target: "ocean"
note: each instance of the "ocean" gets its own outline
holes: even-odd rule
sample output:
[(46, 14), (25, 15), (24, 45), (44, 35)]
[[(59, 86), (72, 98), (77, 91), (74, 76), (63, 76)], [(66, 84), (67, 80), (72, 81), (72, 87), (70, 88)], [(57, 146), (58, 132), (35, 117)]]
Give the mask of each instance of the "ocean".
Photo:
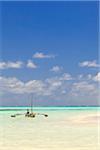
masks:
[[(48, 118), (41, 115), (36, 116), (35, 118), (31, 118), (25, 117), (24, 113), (26, 113), (27, 107), (0, 107), (0, 150), (97, 150), (100, 148), (99, 137), (100, 132), (99, 128), (100, 124), (100, 107), (33, 107), (33, 111), (37, 113), (43, 113), (48, 114)], [(14, 114), (23, 114), (16, 117), (12, 117), (10, 116)]]

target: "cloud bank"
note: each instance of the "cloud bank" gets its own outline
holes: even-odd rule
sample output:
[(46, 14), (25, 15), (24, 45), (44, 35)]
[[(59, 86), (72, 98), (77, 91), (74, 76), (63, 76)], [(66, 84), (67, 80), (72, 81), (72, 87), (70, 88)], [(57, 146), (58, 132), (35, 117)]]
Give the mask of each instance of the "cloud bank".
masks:
[(77, 78), (74, 77), (74, 78), (68, 73), (63, 73), (62, 75), (44, 79), (45, 80), (30, 80), (26, 82), (20, 80), (15, 77), (5, 77), (1, 76), (0, 79), (0, 90), (1, 100), (3, 95), (3, 97), (6, 97), (10, 94), (15, 95), (18, 97), (22, 98), (26, 96), (24, 95), (28, 95), (33, 94), (37, 103), (38, 104), (39, 104), (39, 100), (41, 105), (45, 104), (49, 105), (52, 101), (52, 105), (57, 105), (59, 102), (59, 105), (97, 105), (98, 101), (98, 93), (99, 95), (98, 88), (98, 83), (100, 80), (97, 78), (96, 78), (100, 73), (97, 73), (99, 74), (92, 76), (91, 74), (91, 79), (86, 77), (86, 79), (83, 75), (83, 78), (81, 80)]

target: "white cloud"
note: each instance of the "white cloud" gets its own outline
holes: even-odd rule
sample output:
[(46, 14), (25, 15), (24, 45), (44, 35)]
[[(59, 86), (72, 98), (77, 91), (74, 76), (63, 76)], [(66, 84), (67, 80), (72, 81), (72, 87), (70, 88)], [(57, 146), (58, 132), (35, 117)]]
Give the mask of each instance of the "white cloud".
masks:
[(14, 93), (16, 94), (20, 94), (31, 93), (40, 94), (41, 91), (41, 95), (43, 91), (41, 90), (43, 90), (43, 86), (44, 86), (43, 82), (39, 80), (33, 80), (26, 82), (21, 81), (18, 79), (14, 77), (11, 78), (7, 77), (9, 78), (4, 77), (0, 77), (0, 87), (1, 91), (6, 92)]
[(0, 62), (0, 69), (5, 69), (7, 65), (6, 64), (5, 62)]
[(24, 63), (20, 61), (12, 62), (9, 61), (7, 64), (7, 67), (10, 68), (21, 68), (23, 64)]
[(93, 77), (93, 80), (99, 82), (100, 82), (100, 72), (98, 72), (96, 76)]
[(94, 86), (93, 85), (88, 83), (89, 82), (83, 81), (81, 82), (75, 83), (73, 84), (74, 90), (79, 91), (81, 90), (89, 92), (88, 91), (94, 90)]
[[(81, 81), (76, 79), (72, 80), (73, 79), (70, 74), (66, 73), (65, 73), (60, 76), (49, 78), (42, 80), (32, 80), (24, 82), (14, 77), (0, 77), (0, 93), (5, 96), (5, 95), (9, 94), (18, 96), (22, 97), (29, 94), (33, 93), (34, 97), (38, 100), (43, 100), (42, 102), (45, 104), (45, 100), (47, 100), (47, 102), (58, 100), (61, 100), (58, 102), (64, 102), (67, 106), (67, 102), (70, 104), (76, 104), (76, 100), (77, 102), (77, 104), (95, 104), (97, 100), (98, 94), (98, 84), (92, 80), (93, 79), (93, 75), (91, 81), (84, 78), (85, 79)], [(92, 98), (92, 103), (91, 101)]]
[(65, 73), (63, 74), (62, 75), (58, 77), (58, 76), (50, 78), (47, 78), (46, 81), (47, 82), (50, 84), (55, 85), (57, 85), (57, 82), (59, 86), (63, 81), (73, 80), (72, 79), (72, 78), (70, 74), (66, 73)]
[(99, 72), (95, 75), (91, 74), (83, 75), (84, 74), (78, 75), (78, 76), (77, 80), (81, 81), (94, 82), (92, 81), (99, 82), (100, 82), (100, 72)]
[(58, 66), (53, 66), (50, 70), (50, 71), (54, 72), (58, 73), (56, 72), (61, 72), (63, 68)]
[(60, 78), (60, 80), (64, 80), (62, 81), (67, 80), (72, 80), (72, 78), (70, 74), (68, 73), (64, 73)]
[(86, 96), (87, 97), (92, 95), (96, 95), (96, 97), (98, 93), (97, 86), (96, 84), (87, 82), (88, 81), (82, 81), (80, 82), (76, 82), (72, 84), (71, 92), (70, 92), (72, 96), (76, 96), (81, 98), (82, 96)]
[(44, 95), (45, 89), (45, 85), (43, 81), (39, 80), (32, 80), (25, 83), (25, 92), (27, 90), (28, 93), (33, 93), (37, 95)]
[(97, 68), (95, 67), (100, 67), (100, 65), (96, 62), (98, 61), (95, 60), (91, 61), (86, 61), (79, 63), (79, 66), (82, 67), (92, 67)]
[(92, 80), (93, 76), (92, 74), (88, 74), (84, 75), (85, 74), (79, 74), (77, 77), (78, 80), (83, 81)]
[(6, 62), (0, 62), (0, 69), (4, 69), (13, 68), (18, 69), (22, 67), (23, 66), (23, 62), (19, 61), (14, 62), (10, 61)]
[(6, 91), (8, 92), (21, 94), (22, 92), (22, 94), (27, 93), (35, 93), (37, 95), (51, 95), (57, 90), (60, 88), (62, 88), (62, 86), (65, 82), (63, 81), (67, 80), (65, 81), (69, 80), (69, 76), (70, 78), (69, 74), (67, 77), (66, 75), (68, 74), (63, 74), (63, 75), (59, 77), (55, 77), (49, 78), (43, 81), (41, 80), (33, 80), (26, 82), (21, 81), (14, 77), (12, 78), (0, 77), (0, 85), (1, 91)]
[(41, 59), (46, 58), (54, 58), (56, 56), (52, 55), (47, 55), (43, 53), (40, 52), (36, 52), (33, 56), (33, 58), (37, 58)]
[(14, 77), (10, 77), (12, 78), (8, 77), (10, 78), (3, 77), (0, 77), (0, 86), (1, 92), (2, 90), (5, 94), (5, 92), (18, 93), (22, 93), (23, 92), (24, 84), (23, 82)]
[(37, 65), (30, 60), (29, 59), (27, 63), (21, 61), (11, 62), (13, 61), (4, 62), (0, 62), (0, 69), (11, 69), (9, 68), (15, 69), (19, 69), (25, 67), (29, 68), (33, 68), (33, 69), (37, 68)]
[(30, 60), (28, 60), (27, 65), (28, 68), (31, 68), (36, 69), (37, 67), (37, 65)]
[(50, 78), (46, 79), (46, 83), (51, 87), (57, 87), (61, 86), (62, 83), (58, 77), (52, 77), (54, 78)]

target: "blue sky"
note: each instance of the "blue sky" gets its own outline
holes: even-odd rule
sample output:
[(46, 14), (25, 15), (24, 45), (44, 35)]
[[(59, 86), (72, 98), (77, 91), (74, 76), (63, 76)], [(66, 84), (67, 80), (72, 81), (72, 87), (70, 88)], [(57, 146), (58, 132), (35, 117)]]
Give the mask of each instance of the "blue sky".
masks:
[[(37, 101), (37, 105), (41, 105), (41, 103), (44, 105), (91, 105), (97, 104), (97, 93), (95, 93), (89, 97), (85, 90), (84, 92), (85, 86), (90, 88), (87, 91), (91, 93), (91, 88), (93, 91), (97, 91), (97, 85), (96, 78), (99, 73), (98, 70), (99, 67), (98, 60), (98, 2), (66, 2), (0, 2), (1, 12), (1, 22), (0, 27), (2, 30), (2, 34), (0, 34), (1, 43), (1, 61), (0, 59), (1, 82), (6, 88), (3, 87), (1, 95), (1, 104), (14, 105), (22, 105), (27, 104), (27, 97), (30, 93), (26, 92), (28, 90), (33, 91), (34, 97)], [(16, 86), (14, 91), (9, 90), (8, 83), (10, 87), (10, 82), (16, 78), (12, 84), (13, 85), (19, 84), (19, 90)], [(80, 87), (81, 85), (82, 91), (79, 91), (80, 95), (76, 96), (72, 96), (79, 89), (73, 92), (73, 88)], [(20, 97), (26, 100), (18, 101), (16, 100)], [(24, 89), (25, 94), (17, 92)], [(32, 84), (26, 88), (26, 83)], [(12, 101), (7, 95), (12, 95)], [(63, 92), (59, 96), (59, 90)], [(90, 74), (91, 81), (88, 79)], [(47, 92), (48, 94), (43, 94), (43, 92)], [(31, 81), (36, 81), (36, 85), (34, 82)], [(21, 83), (25, 84), (20, 86)], [(68, 89), (69, 86), (70, 92)]]

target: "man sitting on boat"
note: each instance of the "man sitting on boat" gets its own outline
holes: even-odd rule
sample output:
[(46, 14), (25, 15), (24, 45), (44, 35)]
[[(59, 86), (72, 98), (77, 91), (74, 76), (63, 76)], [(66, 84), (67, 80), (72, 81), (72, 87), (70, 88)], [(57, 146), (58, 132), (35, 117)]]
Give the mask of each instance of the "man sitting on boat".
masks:
[(25, 115), (27, 117), (35, 117), (36, 114), (32, 112), (30, 114), (29, 109), (27, 109), (27, 111)]
[(27, 109), (27, 111), (26, 115), (30, 114), (29, 113), (29, 109)]

